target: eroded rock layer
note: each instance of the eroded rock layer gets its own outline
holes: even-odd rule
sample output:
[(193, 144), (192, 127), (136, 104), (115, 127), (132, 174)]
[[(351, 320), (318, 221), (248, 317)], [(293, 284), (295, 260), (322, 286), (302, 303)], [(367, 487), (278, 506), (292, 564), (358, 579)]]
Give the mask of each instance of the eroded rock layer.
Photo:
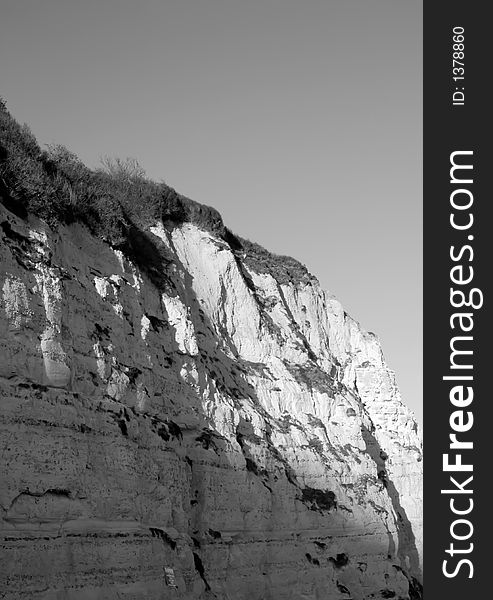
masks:
[(421, 444), (414, 419), (401, 400), (392, 371), (385, 364), (377, 337), (364, 331), (311, 276), (265, 266), (252, 253), (190, 223), (155, 223), (148, 232), (164, 261), (150, 279), (146, 271), (77, 224), (52, 229), (34, 216), (22, 218), (1, 206), (0, 335), (1, 540), (0, 591), (2, 598), (85, 599), (358, 600), (374, 598), (421, 599)]

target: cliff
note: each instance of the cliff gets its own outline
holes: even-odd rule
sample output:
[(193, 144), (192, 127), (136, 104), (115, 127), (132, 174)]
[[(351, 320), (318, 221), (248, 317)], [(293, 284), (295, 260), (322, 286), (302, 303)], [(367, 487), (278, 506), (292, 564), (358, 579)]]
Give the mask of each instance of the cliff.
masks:
[[(161, 204), (137, 223), (126, 204), (110, 235), (97, 229), (102, 213), (84, 219), (73, 210), (83, 190), (60, 164), (50, 172), (38, 150), (30, 155), (22, 172), (14, 159), (20, 144), (4, 135), (0, 187), (0, 437), (2, 444), (0, 467), (1, 544), (0, 593), (5, 599), (131, 599), (306, 600), (421, 599), (421, 444), (415, 420), (401, 400), (392, 371), (386, 366), (377, 337), (364, 331), (296, 260), (275, 256), (226, 230), (218, 213), (160, 187)], [(52, 189), (67, 189), (73, 217), (60, 216), (58, 207), (45, 201)], [(39, 165), (44, 178), (34, 194), (33, 165)], [(149, 189), (137, 178), (126, 181), (129, 190)]]

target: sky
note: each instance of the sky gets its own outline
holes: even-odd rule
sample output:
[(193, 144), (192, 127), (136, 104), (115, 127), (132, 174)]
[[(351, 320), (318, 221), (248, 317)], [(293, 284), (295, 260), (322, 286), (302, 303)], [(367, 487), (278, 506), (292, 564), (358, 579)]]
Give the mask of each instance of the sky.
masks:
[(89, 166), (97, 166), (102, 156), (136, 157), (152, 179), (163, 180), (184, 195), (219, 209), (229, 229), (277, 253), (294, 256), (308, 267), (361, 325), (379, 335), (388, 364), (395, 372), (404, 400), (422, 421), (422, 12), (421, 0), (69, 0), (0, 0), (0, 91), (14, 117), (29, 124), (40, 143), (62, 143), (78, 154)]

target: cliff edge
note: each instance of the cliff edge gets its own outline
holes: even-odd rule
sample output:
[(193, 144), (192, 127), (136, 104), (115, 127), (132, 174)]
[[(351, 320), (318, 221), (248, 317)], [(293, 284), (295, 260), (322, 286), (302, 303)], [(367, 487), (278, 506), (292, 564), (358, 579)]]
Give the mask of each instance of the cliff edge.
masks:
[(164, 184), (156, 184), (122, 163), (114, 173), (89, 171), (63, 148), (42, 151), (26, 128), (20, 128), (2, 106), (0, 112), (0, 433), (2, 444), (0, 467), (0, 592), (4, 598), (81, 599), (360, 600), (384, 598), (421, 599), (422, 497), (422, 450), (417, 424), (402, 400), (375, 335), (364, 331), (296, 260), (276, 256), (228, 231), (217, 212), (185, 198)]

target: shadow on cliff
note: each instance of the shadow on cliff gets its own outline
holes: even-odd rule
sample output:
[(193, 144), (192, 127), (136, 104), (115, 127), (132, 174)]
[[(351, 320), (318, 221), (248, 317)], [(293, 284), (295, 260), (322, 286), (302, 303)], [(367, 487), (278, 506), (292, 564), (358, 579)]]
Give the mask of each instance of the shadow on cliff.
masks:
[[(259, 376), (270, 377), (269, 372), (264, 364), (251, 362), (241, 358), (238, 351), (225, 326), (218, 324), (216, 328), (204, 311), (193, 289), (193, 278), (179, 259), (175, 249), (173, 261), (181, 275), (178, 282), (175, 281), (175, 289), (184, 303), (190, 310), (190, 318), (194, 327), (200, 359), (197, 366), (200, 372), (200, 381), (205, 382), (205, 376), (213, 382), (218, 392), (227, 396), (232, 400), (236, 409), (241, 410), (245, 401), (250, 401), (258, 413), (263, 417), (265, 425), (265, 441), (273, 452), (276, 459), (280, 457), (270, 441), (271, 422), (272, 418), (262, 405), (254, 387), (247, 379), (248, 373), (256, 372)], [(241, 442), (244, 437), (255, 437), (253, 426), (241, 417), (240, 422), (236, 429), (236, 439), (245, 459), (249, 459)], [(199, 393), (196, 393), (197, 406), (207, 424), (211, 426), (210, 417), (205, 414)], [(224, 295), (229, 292), (224, 289)]]
[[(254, 387), (247, 381), (246, 374), (252, 372), (269, 377), (264, 364), (247, 362), (241, 358), (225, 327), (213, 324), (202, 309), (200, 303), (193, 290), (193, 278), (178, 258), (175, 251), (175, 263), (181, 275), (175, 287), (190, 311), (190, 317), (195, 328), (200, 356), (197, 367), (200, 371), (201, 381), (205, 381), (205, 376), (213, 380), (218, 391), (230, 397), (239, 411), (245, 401), (249, 400), (263, 419), (265, 428), (263, 440), (269, 450), (270, 458), (283, 469), (288, 482), (295, 488), (294, 494), (309, 510), (316, 511), (330, 518), (330, 511), (337, 508), (337, 501), (333, 492), (301, 487), (288, 462), (272, 442), (271, 435), (276, 422), (263, 407)], [(392, 481), (388, 480), (385, 464), (386, 457), (373, 434), (366, 429), (362, 432), (368, 452), (376, 464), (378, 476), (384, 483), (394, 508), (399, 545), (397, 554), (406, 570), (410, 570), (410, 575), (406, 575), (412, 600), (420, 600), (421, 594), (419, 559), (411, 524), (400, 502), (399, 495)], [(271, 494), (276, 494), (271, 487), (269, 474), (264, 465), (257, 464), (250, 450), (249, 441), (258, 438), (251, 423), (245, 421), (242, 415), (236, 428), (236, 440), (245, 460), (245, 469), (256, 476), (258, 480)], [(201, 412), (208, 429), (200, 437), (203, 448), (214, 448), (214, 441), (223, 437), (215, 429), (202, 407), (202, 401), (197, 393), (197, 406)], [(197, 513), (193, 521), (196, 527), (207, 527), (207, 522), (200, 513), (200, 503), (196, 504)], [(220, 537), (220, 532), (208, 531), (215, 538)], [(230, 461), (226, 451), (226, 460)], [(248, 280), (244, 283), (250, 287)]]
[[(393, 482), (388, 476), (388, 472), (386, 466), (387, 455), (382, 449), (373, 433), (367, 427), (362, 427), (362, 436), (366, 445), (366, 451), (374, 461), (377, 469), (377, 476), (382, 482), (386, 489), (392, 504), (394, 511), (394, 518), (398, 536), (398, 546), (397, 555), (400, 560), (402, 565), (408, 569), (413, 579), (422, 580), (422, 575), (419, 560), (419, 554), (416, 545), (415, 535), (412, 529), (412, 525), (404, 509), (401, 504), (399, 494)], [(418, 580), (415, 584), (419, 585)]]
[[(180, 276), (171, 276), (175, 291), (189, 310), (189, 316), (194, 328), (199, 353), (195, 362), (199, 374), (200, 390), (194, 392), (196, 409), (201, 421), (194, 443), (210, 454), (207, 462), (228, 462), (233, 470), (238, 470), (238, 459), (231, 456), (235, 452), (241, 452), (245, 461), (245, 471), (256, 479), (260, 486), (272, 493), (269, 483), (269, 474), (263, 467), (257, 464), (250, 451), (248, 442), (257, 437), (252, 424), (241, 415), (235, 433), (237, 450), (231, 444), (232, 440), (225, 438), (216, 428), (211, 417), (207, 414), (201, 394), (204, 388), (211, 380), (219, 393), (230, 398), (236, 411), (240, 412), (246, 402), (251, 404), (264, 421), (266, 429), (264, 440), (274, 458), (283, 459), (269, 440), (270, 416), (262, 406), (255, 389), (247, 379), (247, 374), (253, 371), (260, 373), (265, 370), (264, 365), (245, 361), (240, 356), (226, 328), (219, 323), (214, 325), (202, 308), (193, 288), (193, 278), (179, 258), (174, 248), (173, 262)], [(202, 507), (209, 505), (208, 477), (206, 468), (186, 457), (191, 472), (190, 487), (191, 508), (190, 533), (195, 546), (193, 551), (196, 570), (205, 585), (204, 598), (215, 597), (213, 578), (208, 570), (212, 567), (205, 551), (206, 545), (220, 543), (226, 531), (216, 531), (210, 517)], [(268, 577), (259, 576), (257, 584), (268, 586), (263, 591), (263, 597), (269, 594)], [(223, 566), (225, 572), (219, 579), (232, 577), (229, 564)], [(219, 564), (212, 568), (217, 573), (222, 568)], [(269, 569), (266, 564), (262, 570)]]

